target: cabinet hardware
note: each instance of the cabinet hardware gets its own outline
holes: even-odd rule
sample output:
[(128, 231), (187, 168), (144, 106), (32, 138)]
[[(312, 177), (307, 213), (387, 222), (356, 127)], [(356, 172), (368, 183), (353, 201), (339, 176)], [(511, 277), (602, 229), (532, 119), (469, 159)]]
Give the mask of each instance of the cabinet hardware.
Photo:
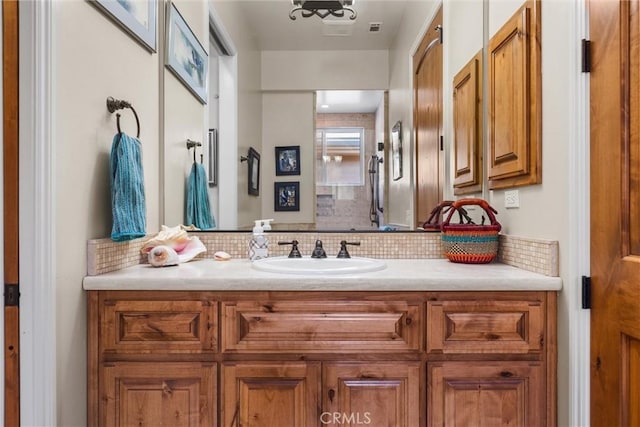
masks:
[(331, 389), (329, 389), (328, 392), (328, 397), (330, 402), (333, 403), (333, 400), (335, 396), (335, 390)]

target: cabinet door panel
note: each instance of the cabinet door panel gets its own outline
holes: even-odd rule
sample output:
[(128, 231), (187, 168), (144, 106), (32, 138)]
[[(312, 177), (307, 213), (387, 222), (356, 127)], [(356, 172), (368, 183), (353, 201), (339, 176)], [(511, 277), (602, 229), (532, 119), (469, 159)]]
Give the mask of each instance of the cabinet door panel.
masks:
[(481, 162), (482, 154), (482, 134), (483, 130), (482, 117), (482, 50), (470, 60), (454, 78), (453, 103), (454, 139), (454, 155), (455, 166), (454, 195), (466, 194), (480, 191), (482, 184)]
[(429, 397), (428, 408), (429, 425), (438, 426), (510, 426), (532, 427), (545, 425), (546, 418), (544, 405), (543, 368), (541, 364), (532, 362), (446, 362), (429, 364), (428, 385), (428, 393)]
[(165, 300), (108, 300), (104, 302), (100, 327), (104, 338), (101, 343), (104, 353), (152, 353), (156, 354), (179, 353), (191, 353), (214, 352), (217, 347), (217, 306), (215, 302), (204, 300), (171, 301)]
[(200, 426), (216, 426), (216, 366), (188, 363), (118, 363), (103, 367), (103, 396), (101, 403), (100, 426), (128, 426), (139, 425), (158, 426), (163, 425), (195, 427)]
[(513, 353), (541, 353), (543, 347), (544, 327), (544, 307), (541, 301), (428, 301), (427, 306), (427, 352), (432, 353), (494, 353), (498, 354)]
[(295, 351), (318, 352), (361, 352), (367, 350), (390, 351), (417, 351), (422, 348), (421, 337), (422, 311), (419, 303), (410, 303), (402, 301), (271, 301), (267, 303), (259, 301), (222, 302), (222, 347), (224, 352), (278, 352)]
[(489, 42), (488, 51), (488, 88), (489, 144), (488, 175), (490, 188), (502, 188), (541, 183), (541, 132), (540, 5), (540, 0), (529, 0), (499, 29)]
[(223, 366), (223, 379), (222, 384), (223, 396), (222, 421), (224, 426), (263, 427), (304, 427), (319, 426), (318, 401), (320, 389), (320, 365), (316, 363), (284, 363), (249, 363), (227, 364)]
[(420, 370), (418, 362), (354, 364), (342, 363), (334, 363), (326, 364), (323, 371), (323, 403), (322, 422), (327, 424), (330, 419), (334, 425), (340, 424), (353, 425), (366, 424), (378, 426), (410, 427), (419, 425), (420, 415)]

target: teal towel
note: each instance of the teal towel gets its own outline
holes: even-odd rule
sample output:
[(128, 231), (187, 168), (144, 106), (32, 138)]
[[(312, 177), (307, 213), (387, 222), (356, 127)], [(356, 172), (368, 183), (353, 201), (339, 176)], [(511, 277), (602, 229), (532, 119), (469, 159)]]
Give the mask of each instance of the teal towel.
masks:
[(125, 241), (146, 236), (146, 212), (143, 169), (141, 159), (141, 145), (139, 140), (123, 133), (119, 133), (114, 136), (110, 157), (110, 174), (111, 196), (113, 223), (111, 237), (114, 241)]
[(205, 169), (201, 164), (194, 162), (188, 179), (187, 190), (186, 223), (188, 225), (192, 224), (202, 230), (215, 229), (216, 223), (211, 213), (207, 187), (207, 181)]

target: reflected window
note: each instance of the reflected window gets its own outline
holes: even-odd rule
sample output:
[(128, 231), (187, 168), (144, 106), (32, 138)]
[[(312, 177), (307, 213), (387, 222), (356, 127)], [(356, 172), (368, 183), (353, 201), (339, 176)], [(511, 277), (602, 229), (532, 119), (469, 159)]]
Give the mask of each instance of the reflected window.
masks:
[(317, 128), (316, 133), (316, 185), (337, 186), (364, 186), (364, 128)]

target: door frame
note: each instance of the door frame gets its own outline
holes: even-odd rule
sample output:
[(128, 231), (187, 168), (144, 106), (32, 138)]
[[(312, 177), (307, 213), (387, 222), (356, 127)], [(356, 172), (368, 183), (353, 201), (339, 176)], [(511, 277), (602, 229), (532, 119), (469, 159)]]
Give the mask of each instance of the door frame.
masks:
[(55, 1), (40, 1), (35, 2), (20, 2), (19, 20), (20, 54), (19, 111), (20, 171), (19, 175), (20, 209), (21, 214), (19, 231), (20, 239), (20, 364), (21, 368), (20, 385), (20, 405), (21, 425), (57, 425), (56, 402), (56, 277), (55, 154), (55, 117), (54, 113), (55, 87), (55, 40), (54, 13)]

